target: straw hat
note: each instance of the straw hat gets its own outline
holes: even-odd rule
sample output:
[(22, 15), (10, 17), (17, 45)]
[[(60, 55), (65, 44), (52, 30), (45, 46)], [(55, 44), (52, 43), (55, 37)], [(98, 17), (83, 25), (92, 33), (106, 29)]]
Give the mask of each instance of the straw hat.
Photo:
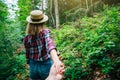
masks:
[(48, 20), (48, 16), (44, 14), (43, 13), (42, 11), (38, 10), (34, 10), (30, 12), (30, 16), (27, 17), (26, 20), (28, 23), (38, 24), (39, 23), (43, 23), (47, 21)]

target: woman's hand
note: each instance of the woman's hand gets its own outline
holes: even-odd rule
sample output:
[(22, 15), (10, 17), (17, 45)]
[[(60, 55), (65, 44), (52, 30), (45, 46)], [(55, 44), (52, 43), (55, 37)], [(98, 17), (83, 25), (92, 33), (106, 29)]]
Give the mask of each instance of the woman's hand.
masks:
[(58, 54), (57, 56), (57, 51), (54, 49), (50, 51), (50, 54), (54, 64), (56, 71), (59, 72), (60, 67), (64, 67), (64, 65), (59, 59)]
[(53, 61), (53, 66), (51, 68), (50, 73), (52, 77), (50, 77), (54, 79), (48, 79), (51, 80), (58, 80), (62, 79), (63, 76), (62, 75), (65, 70), (64, 69), (64, 65), (60, 60), (55, 49), (54, 49), (50, 51), (50, 54)]
[(64, 64), (59, 60), (54, 62), (54, 66), (56, 70), (57, 73), (61, 73), (61, 68), (64, 68)]
[(63, 74), (65, 70), (64, 67), (60, 67), (59, 70), (59, 72), (56, 71), (56, 69), (55, 64), (53, 64), (50, 70), (50, 72), (48, 78), (45, 80), (61, 80), (63, 78)]

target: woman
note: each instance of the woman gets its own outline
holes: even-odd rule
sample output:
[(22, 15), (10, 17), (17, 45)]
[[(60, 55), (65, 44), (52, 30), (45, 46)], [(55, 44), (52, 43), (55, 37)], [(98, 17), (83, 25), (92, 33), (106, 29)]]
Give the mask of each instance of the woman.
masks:
[(30, 67), (30, 77), (32, 80), (36, 80), (41, 79), (39, 80), (44, 80), (46, 79), (48, 75), (53, 61), (56, 70), (59, 74), (60, 72), (60, 68), (64, 66), (62, 62), (60, 61), (58, 55), (57, 57), (57, 53), (55, 45), (53, 41), (50, 37), (50, 30), (45, 28), (45, 23), (48, 19), (48, 18), (45, 14), (44, 15), (42, 11), (36, 10), (34, 10), (30, 12), (30, 16), (28, 16), (26, 20), (27, 20), (28, 24), (27, 25), (26, 31), (26, 35), (24, 39), (24, 43), (26, 52), (26, 57), (27, 63)]

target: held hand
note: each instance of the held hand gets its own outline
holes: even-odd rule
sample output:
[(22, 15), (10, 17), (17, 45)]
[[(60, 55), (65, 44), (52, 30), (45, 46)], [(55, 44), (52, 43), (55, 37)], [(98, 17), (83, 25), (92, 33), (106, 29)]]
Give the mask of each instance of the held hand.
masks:
[(63, 78), (63, 74), (65, 70), (64, 67), (60, 67), (59, 70), (59, 72), (56, 71), (55, 64), (53, 64), (50, 70), (50, 72), (48, 78), (45, 80), (61, 80)]
[(63, 63), (59, 60), (59, 58), (55, 49), (52, 49), (50, 52), (51, 57), (55, 66), (57, 72), (59, 72), (59, 68), (62, 67), (64, 67)]
[(59, 60), (55, 62), (54, 61), (54, 66), (58, 74), (59, 73), (60, 73), (61, 68), (64, 68), (64, 64)]
[(63, 74), (65, 70), (64, 67), (60, 67), (59, 71), (56, 76), (56, 80), (61, 80), (63, 78)]
[(56, 69), (55, 64), (53, 64), (50, 70), (50, 75), (52, 75), (63, 74), (65, 70), (64, 67), (60, 67), (59, 70), (59, 72), (56, 71)]

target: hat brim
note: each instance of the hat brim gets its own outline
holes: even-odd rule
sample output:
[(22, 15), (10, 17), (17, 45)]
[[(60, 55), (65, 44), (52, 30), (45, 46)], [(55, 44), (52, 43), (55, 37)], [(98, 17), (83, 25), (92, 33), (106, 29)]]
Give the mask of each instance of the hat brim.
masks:
[(48, 16), (44, 15), (43, 19), (39, 21), (32, 21), (30, 16), (27, 17), (26, 21), (29, 23), (38, 24), (39, 23), (43, 23), (47, 21), (48, 20)]

